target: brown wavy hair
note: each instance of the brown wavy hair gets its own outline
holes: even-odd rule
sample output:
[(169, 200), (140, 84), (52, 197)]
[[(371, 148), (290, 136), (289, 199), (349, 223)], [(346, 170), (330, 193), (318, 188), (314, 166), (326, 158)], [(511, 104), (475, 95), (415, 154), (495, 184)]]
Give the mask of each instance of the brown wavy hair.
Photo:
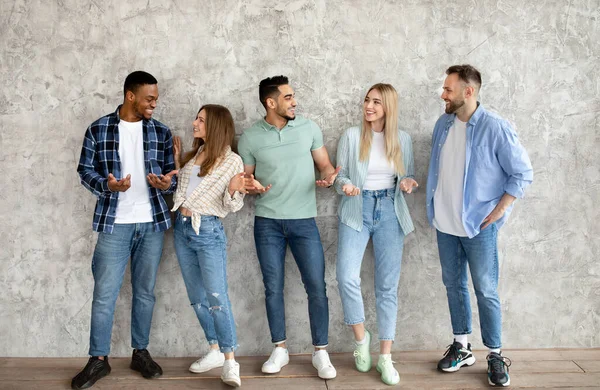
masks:
[(204, 160), (201, 164), (199, 176), (206, 176), (218, 162), (222, 156), (226, 153), (227, 147), (231, 147), (235, 136), (235, 128), (233, 119), (229, 110), (224, 106), (213, 104), (207, 104), (200, 107), (198, 113), (205, 109), (206, 117), (205, 121), (206, 141), (199, 138), (195, 138), (192, 145), (192, 150), (184, 153), (181, 159), (181, 167), (185, 166), (191, 159), (196, 157), (201, 146), (202, 146), (206, 156)]

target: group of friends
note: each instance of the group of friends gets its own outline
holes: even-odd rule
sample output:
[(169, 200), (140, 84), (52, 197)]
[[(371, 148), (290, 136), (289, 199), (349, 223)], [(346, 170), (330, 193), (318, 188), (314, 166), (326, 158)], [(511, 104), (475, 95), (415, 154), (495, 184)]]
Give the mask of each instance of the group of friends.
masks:
[[(369, 88), (364, 99), (360, 124), (345, 131), (338, 142), (336, 166), (332, 165), (318, 124), (295, 113), (298, 101), (286, 76), (267, 77), (259, 84), (259, 98), (267, 114), (242, 133), (234, 153), (235, 122), (228, 108), (213, 103), (201, 106), (193, 122), (193, 143), (188, 151), (164, 124), (152, 118), (159, 96), (157, 81), (151, 74), (139, 70), (126, 76), (123, 102), (115, 111), (90, 124), (85, 134), (77, 170), (82, 184), (98, 198), (92, 222), (98, 237), (92, 260), (94, 284), (88, 364), (72, 380), (72, 389), (85, 389), (110, 373), (109, 356), (115, 304), (130, 259), (132, 289), (131, 342), (133, 353), (130, 367), (147, 379), (160, 377), (163, 371), (147, 350), (155, 300), (154, 289), (166, 231), (174, 224), (174, 245), (187, 293), (210, 347), (209, 352), (191, 364), (189, 371), (199, 374), (222, 366), (222, 382), (235, 387), (241, 386), (240, 367), (234, 357), (238, 344), (227, 279), (227, 238), (220, 218), (241, 209), (246, 195), (255, 195), (254, 241), (264, 283), (266, 311), (273, 349), (261, 372), (268, 374), (279, 373), (289, 361), (286, 332), (284, 295), (285, 257), (288, 245), (297, 264), (308, 299), (308, 310), (313, 347), (312, 364), (322, 379), (334, 379), (337, 372), (327, 353), (329, 320), (324, 253), (317, 225), (316, 187), (333, 187), (340, 196), (336, 274), (345, 323), (352, 328), (356, 370), (367, 373), (373, 366), (370, 350), (373, 333), (366, 328), (360, 276), (363, 257), (369, 240), (373, 242), (377, 334), (380, 350), (376, 368), (385, 384), (394, 385), (401, 381), (390, 354), (396, 331), (399, 281), (404, 238), (415, 229), (404, 197), (417, 189), (411, 137), (399, 122), (398, 94), (392, 85), (379, 83)], [(447, 373), (475, 363), (468, 337), (472, 330), (467, 265), (470, 271), (477, 300), (483, 345), (489, 349), (487, 374), (490, 385), (509, 386), (509, 359), (501, 354), (501, 308), (497, 290), (499, 271), (497, 241), (498, 229), (506, 222), (516, 198), (521, 198), (533, 177), (530, 159), (509, 122), (486, 110), (477, 99), (481, 86), (481, 73), (469, 64), (448, 67), (441, 97), (445, 102), (445, 112), (434, 125), (426, 192), (427, 220), (436, 230), (443, 282), (446, 288), (454, 340), (436, 367)], [(171, 211), (163, 196), (174, 193)]]

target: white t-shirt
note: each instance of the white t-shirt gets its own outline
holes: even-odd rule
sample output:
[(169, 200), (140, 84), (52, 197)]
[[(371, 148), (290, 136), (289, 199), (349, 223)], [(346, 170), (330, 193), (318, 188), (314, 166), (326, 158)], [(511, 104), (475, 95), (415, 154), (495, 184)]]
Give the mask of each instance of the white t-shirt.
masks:
[(396, 173), (393, 166), (387, 159), (385, 148), (385, 137), (384, 132), (376, 132), (372, 131), (372, 138), (371, 147), (366, 179), (362, 189), (369, 190), (379, 190), (395, 187)]
[(186, 193), (186, 198), (189, 198), (198, 185), (202, 182), (203, 178), (198, 176), (199, 175), (201, 166), (197, 165), (193, 165), (190, 175), (190, 177)]
[(433, 224), (435, 228), (444, 233), (462, 237), (468, 237), (462, 221), (464, 178), (466, 154), (466, 122), (462, 122), (456, 117), (453, 125), (450, 129), (444, 145), (441, 150), (439, 165), (439, 176), (437, 180), (434, 197), (434, 215)]
[(121, 224), (153, 222), (153, 213), (149, 195), (149, 189), (146, 177), (146, 173), (143, 144), (143, 121), (129, 122), (121, 120), (118, 125), (119, 135), (119, 155), (121, 163), (121, 169), (122, 177), (117, 179), (125, 178), (129, 173), (131, 176), (131, 186), (127, 191), (119, 193), (115, 223)]

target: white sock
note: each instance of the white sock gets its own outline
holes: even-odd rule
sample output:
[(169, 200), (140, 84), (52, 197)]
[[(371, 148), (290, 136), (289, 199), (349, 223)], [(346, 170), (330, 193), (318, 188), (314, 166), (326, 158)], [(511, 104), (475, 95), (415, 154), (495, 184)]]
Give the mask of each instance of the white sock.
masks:
[(362, 340), (358, 341), (356, 341), (356, 344), (361, 345), (365, 344), (367, 339), (366, 334), (366, 332)]
[(380, 361), (385, 358), (388, 357), (389, 357), (391, 361), (391, 354), (379, 354), (379, 359)]
[(495, 353), (500, 354), (501, 351), (500, 348), (490, 348), (489, 351), (490, 353), (494, 352)]
[(467, 348), (468, 344), (468, 335), (466, 334), (462, 334), (464, 335), (454, 335), (454, 340), (460, 343), (465, 348)]

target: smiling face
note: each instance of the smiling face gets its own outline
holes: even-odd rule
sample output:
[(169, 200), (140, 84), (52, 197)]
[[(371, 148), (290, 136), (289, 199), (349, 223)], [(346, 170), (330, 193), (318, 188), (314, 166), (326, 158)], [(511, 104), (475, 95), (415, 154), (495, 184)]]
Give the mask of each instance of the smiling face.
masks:
[(273, 109), (276, 114), (281, 117), (287, 120), (293, 120), (295, 117), (295, 111), (297, 104), (294, 91), (290, 86), (286, 84), (287, 85), (280, 85), (278, 89), (280, 93), (276, 98), (267, 98), (273, 102), (274, 102)]
[(363, 103), (363, 113), (366, 121), (370, 123), (381, 121), (385, 121), (385, 109), (384, 111), (382, 96), (379, 90), (373, 88), (367, 95)]
[(134, 116), (139, 119), (151, 119), (153, 112), (157, 105), (157, 101), (159, 96), (157, 84), (145, 84), (140, 86), (139, 86), (135, 92), (129, 91), (127, 93), (127, 99), (131, 100)]
[(193, 134), (194, 138), (199, 138), (205, 140), (206, 140), (206, 124), (205, 126), (206, 118), (206, 110), (202, 109), (197, 115), (196, 119), (193, 122)]
[(448, 114), (457, 113), (455, 112), (465, 105), (466, 99), (466, 87), (462, 81), (459, 78), (457, 73), (452, 73), (446, 77), (444, 82), (443, 91), (440, 97), (446, 102), (445, 107), (445, 112)]

